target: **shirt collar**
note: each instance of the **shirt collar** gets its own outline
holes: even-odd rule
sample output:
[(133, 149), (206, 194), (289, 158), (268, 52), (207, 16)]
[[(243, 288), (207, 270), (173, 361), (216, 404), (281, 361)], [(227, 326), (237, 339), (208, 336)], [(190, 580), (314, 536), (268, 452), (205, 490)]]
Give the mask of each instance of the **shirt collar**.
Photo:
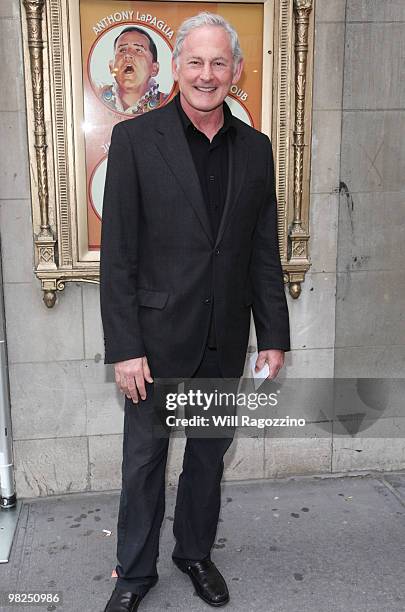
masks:
[[(182, 123), (185, 132), (190, 128), (198, 129), (194, 125), (182, 107), (180, 100), (180, 91), (174, 98), (176, 106), (178, 110)], [(226, 102), (224, 100), (223, 104), (224, 122), (218, 133), (225, 133), (229, 128), (235, 129), (232, 112)]]

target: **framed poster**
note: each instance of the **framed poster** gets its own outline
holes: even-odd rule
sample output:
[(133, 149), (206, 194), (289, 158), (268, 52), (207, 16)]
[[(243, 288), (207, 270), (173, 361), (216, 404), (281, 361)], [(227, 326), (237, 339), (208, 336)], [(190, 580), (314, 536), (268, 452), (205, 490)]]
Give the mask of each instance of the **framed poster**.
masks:
[[(83, 119), (78, 108), (75, 115), (78, 131), (82, 125), (85, 154), (87, 220), (87, 244), (82, 244), (81, 256), (93, 252), (96, 260), (99, 255), (103, 195), (109, 145), (112, 127), (120, 121), (139, 116), (169, 102), (176, 92), (171, 65), (171, 58), (176, 29), (183, 20), (203, 10), (218, 12), (231, 21), (239, 34), (246, 65), (242, 79), (237, 86), (233, 86), (227, 100), (233, 114), (260, 130), (261, 123), (263, 57), (263, 4), (232, 3), (162, 2), (117, 2), (113, 0), (81, 0), (79, 4), (80, 24), (80, 38), (76, 44), (81, 51), (80, 64), (74, 67), (82, 70), (83, 96)], [(79, 202), (84, 203), (84, 193)]]
[[(310, 90), (306, 83), (311, 61), (312, 0), (267, 0), (260, 2), (221, 2), (105, 0), (22, 0), (25, 10), (23, 25), (25, 71), (32, 88), (27, 88), (27, 113), (35, 129), (29, 134), (36, 273), (41, 280), (46, 306), (51, 307), (55, 302), (56, 291), (64, 288), (67, 280), (98, 282), (103, 194), (111, 132), (116, 123), (129, 119), (136, 121), (139, 116), (168, 103), (177, 94), (171, 67), (171, 56), (177, 29), (183, 20), (204, 10), (220, 14), (233, 24), (238, 32), (245, 61), (244, 71), (238, 84), (232, 87), (226, 100), (233, 114), (253, 127), (268, 134), (272, 141), (276, 163), (280, 248), (286, 281), (296, 285), (292, 293), (299, 294), (299, 286), (309, 265), (307, 249), (309, 198), (309, 166), (308, 149), (300, 135), (310, 131)], [(302, 122), (295, 144), (291, 139), (294, 129), (294, 118)], [(292, 249), (294, 230), (299, 238), (299, 248)], [(294, 178), (294, 167), (301, 169), (298, 174), (299, 186)]]

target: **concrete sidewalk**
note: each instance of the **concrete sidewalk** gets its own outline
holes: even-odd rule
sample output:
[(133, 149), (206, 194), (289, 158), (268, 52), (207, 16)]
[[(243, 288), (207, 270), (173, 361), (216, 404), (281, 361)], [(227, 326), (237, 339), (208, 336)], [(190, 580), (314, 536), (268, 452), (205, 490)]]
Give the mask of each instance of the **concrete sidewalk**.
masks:
[[(236, 612), (350, 612), (405, 612), (405, 472), (391, 472), (341, 476), (300, 477), (243, 483), (224, 483), (221, 518), (212, 557), (227, 580), (232, 601), (223, 609)], [(0, 565), (0, 590), (40, 592), (61, 591), (64, 597), (61, 605), (11, 606), (1, 609), (11, 612), (16, 609), (61, 610), (68, 612), (102, 612), (116, 581), (110, 576), (115, 565), (117, 515), (119, 499), (118, 492), (75, 494), (24, 501), (9, 563)], [(158, 568), (160, 580), (140, 604), (140, 612), (168, 610), (202, 612), (211, 609), (194, 594), (190, 579), (172, 564), (171, 555), (174, 542), (172, 532), (175, 489), (168, 488), (166, 514), (162, 529)]]

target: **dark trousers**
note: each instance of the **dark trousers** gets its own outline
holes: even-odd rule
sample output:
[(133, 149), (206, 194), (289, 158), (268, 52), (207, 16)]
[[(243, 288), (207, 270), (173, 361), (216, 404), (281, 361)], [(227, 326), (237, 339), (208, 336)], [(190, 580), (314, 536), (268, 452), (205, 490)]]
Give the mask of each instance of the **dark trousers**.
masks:
[[(122, 476), (122, 482), (117, 531), (117, 586), (144, 595), (158, 580), (156, 563), (159, 553), (159, 534), (165, 510), (165, 474), (169, 437), (158, 437), (154, 428), (156, 420), (153, 398), (153, 384), (147, 383), (147, 399), (136, 405), (126, 398), (125, 407)], [(223, 457), (233, 440), (228, 430), (227, 437), (187, 437), (182, 469), (179, 479), (173, 527), (176, 543), (172, 556), (184, 559), (201, 560), (209, 555), (215, 539), (220, 509), (221, 495), (220, 484), (224, 468)], [(207, 348), (194, 378), (221, 378), (216, 349)]]

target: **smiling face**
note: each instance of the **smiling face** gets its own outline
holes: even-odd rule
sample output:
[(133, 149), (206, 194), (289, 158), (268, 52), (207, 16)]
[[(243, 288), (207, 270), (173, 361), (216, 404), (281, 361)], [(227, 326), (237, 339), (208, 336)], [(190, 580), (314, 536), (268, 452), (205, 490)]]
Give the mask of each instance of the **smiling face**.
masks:
[(118, 39), (116, 43), (114, 61), (109, 64), (111, 74), (113, 75), (119, 87), (123, 92), (128, 93), (144, 90), (146, 91), (150, 78), (157, 75), (159, 70), (159, 63), (153, 61), (153, 57), (149, 47), (149, 39), (141, 33), (132, 31), (122, 34)]
[(195, 112), (209, 112), (221, 106), (232, 85), (238, 83), (243, 67), (243, 60), (234, 69), (234, 64), (229, 34), (222, 27), (208, 25), (193, 29), (186, 37), (177, 60), (172, 65), (174, 79), (178, 82), (180, 91), (186, 102)]

